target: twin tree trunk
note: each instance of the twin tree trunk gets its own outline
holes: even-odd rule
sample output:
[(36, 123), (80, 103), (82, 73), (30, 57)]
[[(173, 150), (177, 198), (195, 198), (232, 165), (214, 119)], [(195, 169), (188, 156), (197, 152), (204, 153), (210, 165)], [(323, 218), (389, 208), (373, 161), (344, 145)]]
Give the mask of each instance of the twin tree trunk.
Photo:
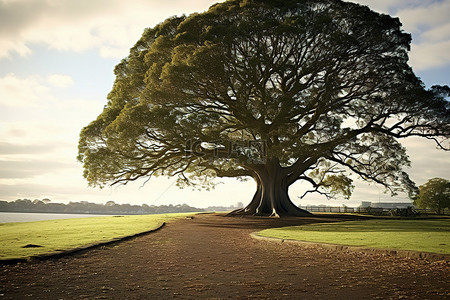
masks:
[(233, 211), (229, 214), (230, 216), (239, 215), (269, 216), (276, 217), (287, 217), (285, 216), (298, 217), (311, 216), (312, 214), (305, 210), (298, 208), (290, 199), (288, 193), (289, 184), (287, 182), (287, 176), (283, 175), (282, 168), (277, 161), (257, 171), (254, 178), (257, 184), (257, 190), (251, 202), (247, 207)]

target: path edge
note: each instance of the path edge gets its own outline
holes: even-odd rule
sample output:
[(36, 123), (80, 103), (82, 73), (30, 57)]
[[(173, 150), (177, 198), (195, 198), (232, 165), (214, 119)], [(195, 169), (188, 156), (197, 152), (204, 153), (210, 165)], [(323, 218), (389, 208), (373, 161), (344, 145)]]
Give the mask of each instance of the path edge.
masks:
[(392, 256), (399, 257), (403, 257), (416, 259), (420, 259), (432, 261), (443, 261), (450, 262), (450, 254), (443, 254), (428, 252), (424, 252), (409, 250), (386, 249), (380, 248), (372, 248), (356, 246), (345, 245), (326, 243), (312, 242), (299, 240), (287, 239), (271, 237), (266, 237), (258, 235), (258, 232), (254, 232), (249, 235), (255, 239), (265, 241), (279, 243), (294, 244), (309, 248), (314, 248), (329, 249), (333, 250), (342, 251), (356, 252), (368, 254), (379, 254)]
[(28, 262), (59, 258), (75, 254), (84, 251), (90, 250), (104, 246), (107, 246), (125, 241), (137, 237), (145, 235), (150, 233), (155, 232), (163, 228), (166, 224), (166, 222), (162, 222), (162, 224), (157, 227), (150, 230), (145, 231), (134, 234), (112, 239), (111, 240), (93, 243), (70, 249), (45, 254), (35, 255), (24, 258), (16, 258), (10, 259), (0, 260), (0, 266), (3, 265), (14, 264)]

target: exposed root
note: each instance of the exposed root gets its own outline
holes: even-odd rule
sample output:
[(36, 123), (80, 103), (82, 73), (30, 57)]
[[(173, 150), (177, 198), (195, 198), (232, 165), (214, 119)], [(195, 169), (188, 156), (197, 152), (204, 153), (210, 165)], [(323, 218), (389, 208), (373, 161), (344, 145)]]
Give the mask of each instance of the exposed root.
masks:
[(264, 217), (271, 217), (275, 218), (290, 217), (309, 217), (314, 215), (309, 212), (299, 208), (286, 212), (272, 211), (272, 213), (267, 213), (257, 212), (256, 210), (252, 210), (247, 208), (242, 208), (233, 211), (224, 216), (231, 217), (247, 216)]

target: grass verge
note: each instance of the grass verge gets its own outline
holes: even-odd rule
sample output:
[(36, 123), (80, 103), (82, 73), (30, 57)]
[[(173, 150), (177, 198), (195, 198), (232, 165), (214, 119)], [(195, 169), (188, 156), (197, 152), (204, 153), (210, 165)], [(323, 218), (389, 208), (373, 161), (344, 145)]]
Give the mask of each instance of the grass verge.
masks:
[(151, 230), (159, 227), (163, 223), (178, 218), (185, 217), (194, 213), (180, 213), (178, 214), (138, 215), (128, 216), (111, 216), (70, 219), (52, 220), (32, 222), (14, 223), (4, 223), (0, 224), (0, 260), (13, 259), (21, 259), (44, 254), (56, 253), (99, 242), (103, 242)]
[(443, 254), (450, 254), (450, 219), (443, 219), (441, 220), (379, 220), (353, 221), (334, 223), (316, 224), (269, 229), (258, 232), (259, 236), (315, 242), (374, 248), (404, 250), (409, 250), (423, 252), (429, 252)]

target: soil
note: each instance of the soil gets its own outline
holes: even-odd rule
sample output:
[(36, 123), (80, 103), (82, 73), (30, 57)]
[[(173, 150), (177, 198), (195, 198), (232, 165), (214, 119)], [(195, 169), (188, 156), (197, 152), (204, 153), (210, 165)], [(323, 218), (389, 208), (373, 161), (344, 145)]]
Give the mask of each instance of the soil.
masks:
[(225, 299), (401, 299), (450, 299), (450, 267), (448, 262), (395, 257), (389, 255), (339, 251), (330, 249), (308, 248), (300, 245), (257, 240), (250, 237), (250, 233), (267, 228), (339, 220), (331, 217), (320, 217), (286, 219), (230, 217), (203, 213), (191, 219), (182, 219), (170, 222), (161, 230), (123, 242), (79, 253), (62, 258), (0, 266), (0, 299)]

